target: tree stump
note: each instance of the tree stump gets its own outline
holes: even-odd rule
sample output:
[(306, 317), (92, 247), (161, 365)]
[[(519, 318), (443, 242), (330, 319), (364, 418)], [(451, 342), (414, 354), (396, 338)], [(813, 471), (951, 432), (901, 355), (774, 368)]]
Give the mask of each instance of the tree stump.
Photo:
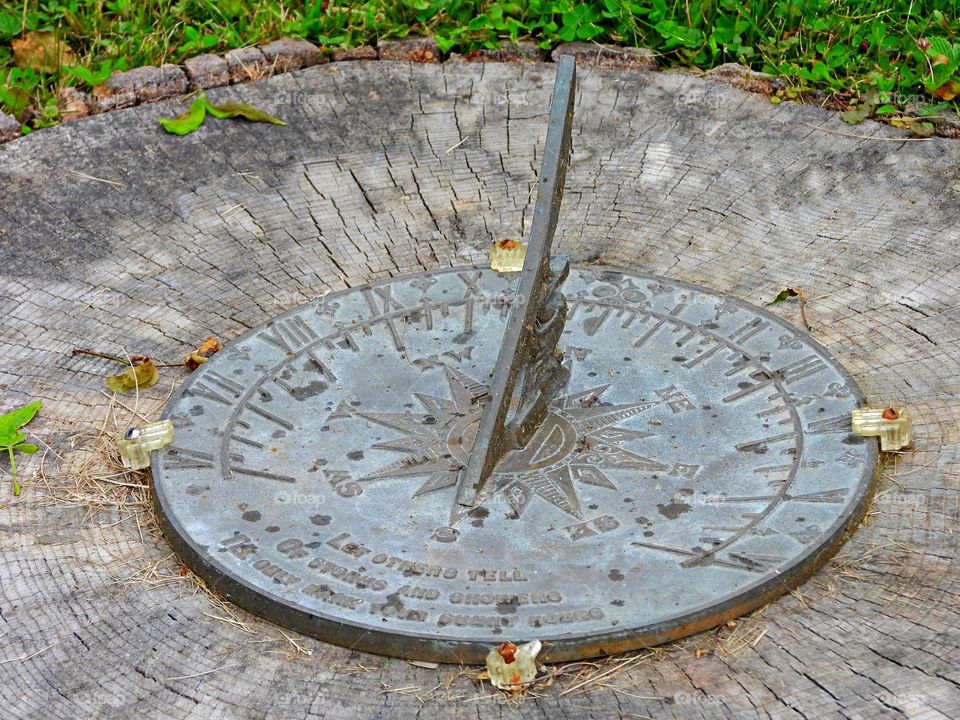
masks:
[[(681, 74), (581, 68), (573, 156), (556, 245), (573, 259), (668, 275), (763, 304), (789, 286), (804, 289), (812, 333), (852, 373), (871, 404), (908, 404), (915, 423), (915, 449), (885, 459), (869, 516), (834, 560), (799, 589), (736, 625), (601, 665), (565, 668), (553, 685), (512, 703), (451, 667), (426, 668), (328, 645), (280, 630), (205, 596), (181, 569), (153, 523), (140, 478), (119, 472), (109, 437), (140, 414), (152, 419), (184, 371), (165, 370), (160, 384), (137, 397), (105, 395), (102, 376), (120, 369), (92, 357), (70, 357), (74, 346), (177, 360), (211, 334), (226, 342), (283, 311), (329, 291), (409, 272), (484, 262), (491, 241), (524, 236), (530, 222), (554, 68), (544, 64), (419, 64), (332, 63), (210, 93), (214, 101), (243, 100), (287, 120), (287, 127), (211, 120), (192, 136), (166, 136), (155, 119), (181, 113), (182, 103), (172, 100), (83, 119), (0, 147), (0, 302), (5, 318), (0, 338), (2, 408), (41, 398), (45, 406), (28, 431), (45, 450), (19, 464), (25, 494), (14, 500), (7, 478), (0, 489), (0, 714), (14, 718), (233, 718), (484, 717), (494, 713), (554, 717), (954, 718), (960, 715), (960, 575), (956, 558), (960, 465), (960, 214), (960, 145), (943, 139), (913, 141), (881, 125), (844, 126), (834, 114), (750, 94)], [(799, 324), (799, 306), (787, 301), (772, 308)]]

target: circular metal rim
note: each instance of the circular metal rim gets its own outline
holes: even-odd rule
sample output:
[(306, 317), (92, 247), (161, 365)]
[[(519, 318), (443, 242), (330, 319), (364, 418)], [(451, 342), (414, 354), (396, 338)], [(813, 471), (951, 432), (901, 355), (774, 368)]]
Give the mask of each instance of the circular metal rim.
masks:
[[(329, 616), (306, 612), (268, 591), (253, 586), (238, 575), (209, 561), (211, 556), (195, 543), (172, 514), (161, 489), (151, 482), (153, 503), (163, 534), (180, 559), (212, 589), (240, 607), (275, 624), (348, 649), (413, 660), (471, 664), (481, 664), (493, 643), (488, 639), (454, 639), (394, 630), (388, 631), (360, 627)], [(877, 443), (866, 443), (867, 464), (857, 484), (855, 498), (824, 535), (826, 540), (802, 553), (775, 577), (757, 581), (716, 602), (637, 628), (621, 628), (613, 632), (573, 634), (545, 642), (541, 661), (558, 662), (604, 656), (662, 644), (714, 627), (759, 608), (800, 585), (836, 553), (848, 535), (856, 529), (865, 514), (874, 489), (878, 454)], [(814, 337), (775, 314), (745, 301), (699, 285), (652, 274), (603, 265), (571, 265), (593, 272), (616, 272), (639, 275), (695, 291), (724, 296), (771, 321), (803, 336), (813, 350), (829, 361), (849, 383), (858, 406), (863, 406), (863, 397), (853, 377)], [(419, 276), (486, 269), (490, 266), (470, 265), (400, 275), (327, 294), (326, 299)], [(160, 418), (167, 418), (189, 384), (183, 381), (166, 403)], [(238, 344), (261, 330), (257, 326), (232, 341)], [(272, 319), (279, 320), (299, 311), (300, 305)], [(155, 453), (150, 470), (157, 473), (158, 463)]]

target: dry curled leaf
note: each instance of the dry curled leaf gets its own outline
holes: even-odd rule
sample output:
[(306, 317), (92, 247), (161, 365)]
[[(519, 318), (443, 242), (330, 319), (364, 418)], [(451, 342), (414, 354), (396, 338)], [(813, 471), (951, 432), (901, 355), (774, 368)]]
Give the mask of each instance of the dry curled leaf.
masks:
[(108, 388), (117, 392), (128, 392), (146, 389), (156, 384), (159, 380), (159, 373), (152, 359), (142, 356), (134, 356), (132, 360), (134, 364), (123, 372), (117, 375), (107, 377), (105, 381)]
[(183, 361), (188, 370), (192, 371), (196, 369), (201, 365), (206, 362), (207, 358), (199, 353), (193, 352), (185, 355)]
[(57, 37), (54, 32), (28, 32), (21, 37), (12, 40), (11, 45), (16, 65), (22, 69), (32, 69), (47, 72), (56, 72), (60, 67), (75, 65), (77, 61), (76, 55), (62, 39)]
[(208, 337), (199, 347), (196, 351), (190, 353), (184, 357), (184, 364), (191, 372), (201, 365), (214, 354), (222, 349), (222, 345), (218, 339), (213, 337)]
[(200, 345), (197, 351), (198, 353), (209, 357), (222, 349), (222, 343), (216, 338), (207, 336), (209, 337)]

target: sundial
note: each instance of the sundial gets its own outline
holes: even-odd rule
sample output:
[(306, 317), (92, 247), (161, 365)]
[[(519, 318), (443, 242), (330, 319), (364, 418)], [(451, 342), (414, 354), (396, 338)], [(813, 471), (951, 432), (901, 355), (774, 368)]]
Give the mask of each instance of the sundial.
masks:
[(573, 60), (559, 62), (536, 204), (523, 271), (504, 275), (483, 267), (459, 267), (391, 279), (327, 295), (287, 313), (235, 340), (190, 376), (164, 410), (174, 426), (174, 442), (152, 459), (155, 498), (166, 535), (183, 560), (212, 586), (238, 604), (274, 622), (349, 648), (414, 659), (474, 663), (501, 641), (542, 640), (546, 661), (591, 657), (669, 641), (711, 627), (758, 607), (797, 585), (829, 557), (860, 518), (869, 494), (877, 447), (850, 433), (850, 412), (861, 404), (857, 386), (839, 364), (806, 333), (768, 312), (717, 292), (658, 276), (596, 266), (573, 266), (551, 251), (569, 155), (575, 81)]

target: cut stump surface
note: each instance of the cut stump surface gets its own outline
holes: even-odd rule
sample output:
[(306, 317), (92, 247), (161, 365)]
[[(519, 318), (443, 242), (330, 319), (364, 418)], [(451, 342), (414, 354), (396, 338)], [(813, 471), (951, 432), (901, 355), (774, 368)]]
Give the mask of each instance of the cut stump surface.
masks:
[[(116, 482), (137, 482), (108, 463), (94, 444), (110, 411), (102, 377), (117, 370), (94, 358), (69, 356), (75, 346), (176, 360), (211, 334), (227, 342), (271, 317), (329, 291), (405, 273), (484, 262), (491, 241), (523, 237), (529, 228), (554, 70), (547, 64), (426, 64), (374, 62), (322, 65), (251, 84), (210, 90), (211, 99), (247, 101), (288, 122), (286, 127), (213, 120), (185, 138), (165, 134), (155, 120), (182, 112), (180, 101), (166, 101), (77, 120), (0, 147), (0, 309), (0, 407), (45, 401), (29, 432), (49, 450), (19, 463), (25, 494), (13, 500), (7, 478), (0, 489), (0, 716), (15, 718), (247, 718), (488, 717), (491, 713), (557, 718), (655, 717), (660, 718), (952, 718), (960, 715), (960, 575), (957, 558), (960, 462), (960, 145), (944, 140), (907, 141), (895, 130), (868, 122), (853, 129), (818, 108), (782, 103), (688, 76), (585, 67), (580, 72), (573, 154), (556, 246), (573, 259), (672, 276), (763, 305), (789, 286), (805, 290), (813, 333), (852, 374), (871, 404), (908, 404), (915, 422), (915, 447), (884, 465), (868, 520), (830, 563), (803, 586), (732, 629), (701, 635), (648, 657), (579, 677), (573, 667), (537, 697), (510, 704), (464, 677), (444, 686), (456, 669), (421, 667), (290, 636), (238, 610), (214, 607), (178, 569), (143, 507), (91, 500), (91, 486), (120, 497)], [(121, 402), (154, 415), (181, 372), (167, 369), (158, 386)], [(799, 324), (799, 308), (791, 300), (772, 309)], [(123, 423), (135, 417), (115, 403)]]

